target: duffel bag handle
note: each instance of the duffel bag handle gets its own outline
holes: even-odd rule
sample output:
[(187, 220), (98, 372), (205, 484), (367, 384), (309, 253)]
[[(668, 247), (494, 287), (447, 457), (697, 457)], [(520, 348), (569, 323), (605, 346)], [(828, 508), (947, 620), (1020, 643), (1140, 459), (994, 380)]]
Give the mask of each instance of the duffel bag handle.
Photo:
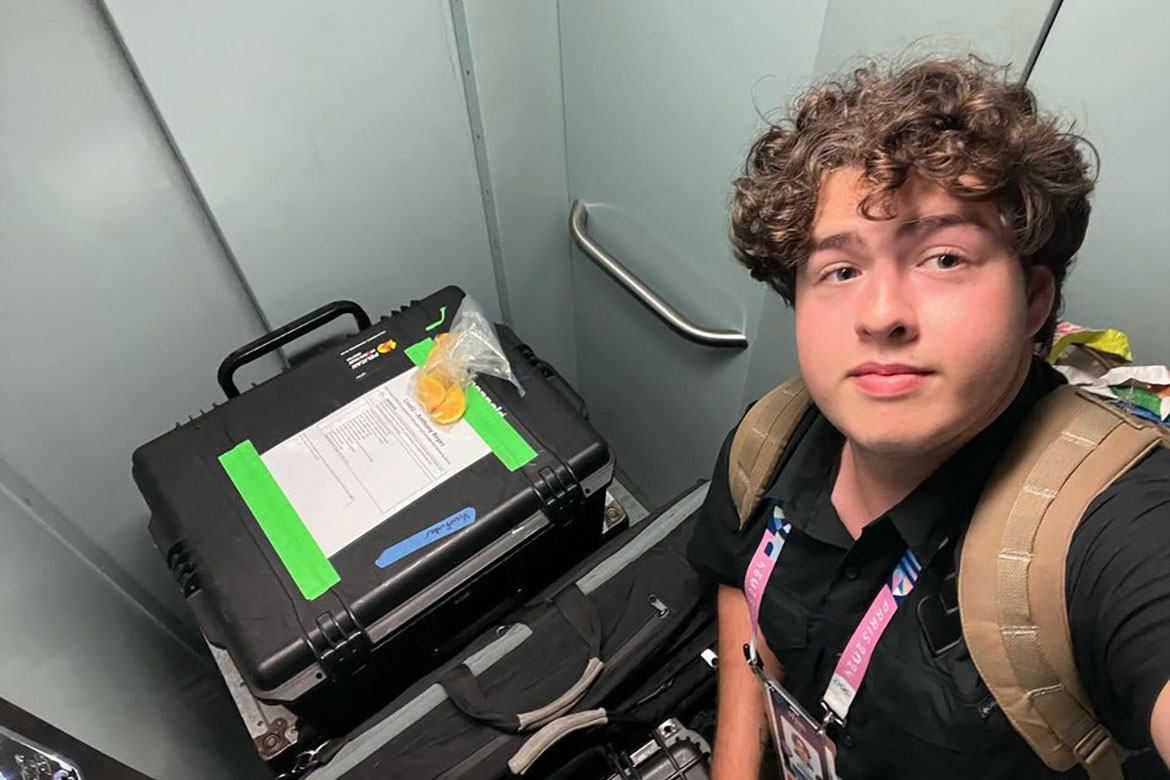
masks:
[(548, 723), (529, 739), (525, 743), (508, 762), (509, 771), (516, 776), (523, 776), (541, 756), (562, 739), (574, 732), (609, 724), (609, 716), (605, 709), (600, 708), (563, 716)]
[(600, 658), (601, 632), (600, 618), (593, 604), (575, 584), (563, 589), (552, 601), (561, 615), (586, 644), (589, 650), (589, 659), (579, 679), (563, 693), (542, 707), (523, 713), (505, 711), (489, 702), (475, 677), (465, 664), (459, 664), (440, 675), (438, 680), (455, 706), (470, 718), (487, 723), (503, 731), (522, 732), (539, 728), (569, 711), (588, 691), (605, 665)]
[(336, 318), (348, 314), (353, 316), (360, 331), (369, 328), (371, 324), (370, 318), (361, 306), (353, 301), (339, 300), (327, 304), (257, 339), (234, 351), (223, 360), (217, 372), (217, 380), (226, 397), (230, 399), (240, 394), (233, 377), (238, 369), (319, 328)]

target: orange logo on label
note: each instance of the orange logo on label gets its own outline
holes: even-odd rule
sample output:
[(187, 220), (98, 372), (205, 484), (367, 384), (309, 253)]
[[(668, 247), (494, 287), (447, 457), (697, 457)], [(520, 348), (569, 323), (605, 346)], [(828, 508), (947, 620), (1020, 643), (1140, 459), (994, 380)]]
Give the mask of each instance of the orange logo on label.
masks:
[(376, 349), (378, 353), (385, 354), (397, 348), (397, 343), (391, 339), (378, 345)]

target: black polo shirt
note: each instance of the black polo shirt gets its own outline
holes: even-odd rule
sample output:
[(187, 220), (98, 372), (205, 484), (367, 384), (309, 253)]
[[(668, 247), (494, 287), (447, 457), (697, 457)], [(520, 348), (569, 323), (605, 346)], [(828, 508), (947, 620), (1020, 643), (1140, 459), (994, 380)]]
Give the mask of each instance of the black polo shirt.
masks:
[[(1035, 362), (1021, 391), (1009, 408), (894, 508), (867, 526), (855, 542), (830, 503), (844, 437), (814, 408), (803, 418), (786, 450), (779, 474), (766, 496), (781, 500), (793, 528), (762, 598), (760, 621), (764, 638), (784, 669), (784, 684), (815, 716), (839, 655), (876, 594), (908, 546), (924, 566), (918, 583), (879, 641), (844, 730), (836, 733), (839, 774), (846, 780), (877, 778), (1072, 778), (1083, 772), (1055, 773), (1045, 767), (1003, 715), (973, 666), (958, 623), (955, 573), (962, 536), (995, 463), (1036, 401), (1064, 380), (1042, 361)], [(1067, 601), (1075, 656), (1082, 680), (1099, 716), (1123, 745), (1146, 753), (1126, 763), (1127, 778), (1169, 776), (1152, 752), (1148, 721), (1156, 697), (1170, 676), (1170, 451), (1162, 449), (1149, 456), (1092, 502), (1072, 540), (1067, 561)], [(720, 582), (741, 588), (747, 567), (766, 525), (760, 510), (741, 531), (727, 483), (731, 431), (722, 449), (688, 555), (698, 569)]]

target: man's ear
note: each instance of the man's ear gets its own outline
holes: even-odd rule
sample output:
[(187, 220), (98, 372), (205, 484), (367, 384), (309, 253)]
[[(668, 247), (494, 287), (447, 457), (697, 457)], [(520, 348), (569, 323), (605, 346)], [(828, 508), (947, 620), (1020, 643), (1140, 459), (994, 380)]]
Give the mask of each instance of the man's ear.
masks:
[(1027, 308), (1026, 324), (1029, 337), (1034, 337), (1044, 325), (1051, 313), (1055, 302), (1056, 291), (1055, 280), (1051, 270), (1045, 266), (1038, 264), (1025, 268)]

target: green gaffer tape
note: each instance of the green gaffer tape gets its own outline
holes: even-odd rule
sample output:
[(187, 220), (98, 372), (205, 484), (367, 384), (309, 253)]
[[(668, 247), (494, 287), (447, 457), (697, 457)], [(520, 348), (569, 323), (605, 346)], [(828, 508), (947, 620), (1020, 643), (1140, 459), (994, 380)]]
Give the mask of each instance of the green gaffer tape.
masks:
[[(472, 383), (468, 389), (466, 410), (464, 418), (507, 468), (513, 472), (536, 458), (536, 452), (513, 426), (504, 418), (476, 384)], [(406, 348), (403, 352), (418, 366), (424, 365), (434, 345), (434, 339), (427, 338)]]
[(340, 581), (339, 575), (304, 524), (249, 439), (218, 457), (220, 462), (306, 600), (314, 600)]

